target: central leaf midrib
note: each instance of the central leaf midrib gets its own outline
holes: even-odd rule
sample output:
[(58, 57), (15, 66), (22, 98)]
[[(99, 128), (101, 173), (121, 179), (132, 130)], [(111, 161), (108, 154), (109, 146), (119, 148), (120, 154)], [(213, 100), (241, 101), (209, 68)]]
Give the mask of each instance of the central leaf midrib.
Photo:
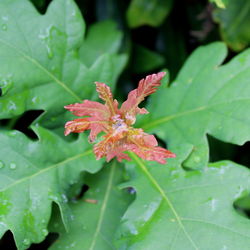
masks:
[(93, 150), (89, 150), (82, 153), (78, 154), (63, 161), (56, 163), (45, 168), (33, 174), (22, 178), (14, 182), (0, 190), (0, 192), (1, 192), (5, 191), (11, 187), (12, 187), (25, 181), (35, 177), (39, 175), (56, 167), (58, 167), (64, 164), (74, 160), (80, 157), (90, 154), (92, 151)]
[(46, 74), (60, 86), (69, 94), (75, 98), (77, 102), (78, 101), (80, 102), (82, 101), (80, 97), (63, 82), (61, 81), (49, 71), (42, 65), (36, 60), (28, 55), (27, 55), (22, 51), (16, 47), (14, 45), (10, 44), (2, 39), (0, 39), (0, 42), (5, 45), (9, 47), (10, 48), (14, 49), (18, 53), (24, 57), (22, 58), (24, 58), (32, 63), (37, 67), (43, 71)]
[(145, 174), (153, 185), (158, 191), (169, 207), (172, 212), (176, 218), (180, 228), (183, 232), (194, 248), (194, 249), (198, 250), (199, 249), (194, 242), (191, 237), (186, 230), (182, 222), (180, 217), (175, 209), (173, 205), (167, 196), (164, 191), (161, 187), (156, 180), (147, 169), (147, 168), (139, 158), (133, 153), (129, 153), (130, 157), (134, 159), (137, 164)]
[(116, 163), (113, 163), (111, 167), (110, 165), (111, 170), (110, 171), (109, 178), (107, 183), (107, 187), (106, 188), (104, 197), (102, 207), (101, 205), (100, 213), (97, 224), (96, 229), (94, 233), (94, 235), (92, 239), (91, 246), (90, 244), (89, 250), (93, 250), (96, 244), (97, 238), (100, 232), (103, 221), (104, 216), (110, 194), (112, 186), (114, 175), (115, 169), (117, 168), (113, 165)]

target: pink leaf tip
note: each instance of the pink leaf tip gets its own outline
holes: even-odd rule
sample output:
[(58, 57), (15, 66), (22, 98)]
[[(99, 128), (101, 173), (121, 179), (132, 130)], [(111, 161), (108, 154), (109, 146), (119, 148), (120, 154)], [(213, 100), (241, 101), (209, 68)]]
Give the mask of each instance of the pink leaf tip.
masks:
[(104, 132), (103, 140), (94, 145), (94, 152), (97, 159), (104, 157), (109, 161), (116, 157), (118, 161), (122, 161), (123, 159), (132, 160), (124, 152), (129, 151), (133, 152), (143, 159), (147, 160), (156, 161), (162, 164), (166, 164), (166, 158), (171, 158), (175, 157), (175, 154), (166, 149), (159, 147), (157, 141), (154, 136), (146, 133), (141, 129), (134, 128), (131, 126), (136, 120), (136, 114), (146, 114), (149, 112), (144, 108), (139, 108), (138, 105), (149, 95), (153, 94), (156, 90), (165, 74), (165, 72), (162, 72), (150, 75), (139, 81), (138, 88), (130, 92), (127, 99), (122, 105), (120, 109), (118, 107), (118, 102), (114, 99), (110, 89), (105, 83), (95, 82), (96, 90), (99, 94), (99, 97), (106, 103), (102, 104), (84, 99), (83, 103), (78, 103), (65, 106), (65, 108), (77, 116), (86, 116), (82, 118), (67, 122), (65, 125), (65, 135), (72, 133), (70, 132), (79, 133), (89, 129), (90, 131), (89, 139), (92, 143), (100, 132)]

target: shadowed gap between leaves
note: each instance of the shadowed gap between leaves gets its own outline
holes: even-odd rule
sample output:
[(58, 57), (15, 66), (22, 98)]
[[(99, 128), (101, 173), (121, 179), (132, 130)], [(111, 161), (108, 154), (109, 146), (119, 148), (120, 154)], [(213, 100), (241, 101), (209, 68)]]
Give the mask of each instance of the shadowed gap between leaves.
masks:
[(215, 162), (223, 160), (230, 160), (241, 165), (248, 166), (246, 167), (250, 168), (250, 160), (249, 156), (250, 146), (250, 142), (246, 142), (245, 144), (241, 146), (229, 143), (224, 142), (218, 139), (213, 137), (210, 134), (206, 137), (208, 138), (209, 148), (209, 162)]
[(59, 238), (59, 234), (57, 233), (49, 233), (44, 240), (40, 243), (36, 244), (32, 244), (28, 250), (42, 250), (49, 249), (50, 246)]
[(23, 133), (28, 137), (31, 139), (38, 139), (37, 135), (32, 131), (29, 127), (33, 121), (39, 117), (44, 111), (42, 110), (29, 110), (31, 111), (26, 111), (26, 112), (19, 116), (14, 117), (10, 119), (4, 119), (0, 120), (0, 127), (4, 128), (2, 129), (13, 130), (17, 130)]
[(15, 250), (17, 249), (15, 243), (13, 235), (11, 231), (9, 229), (8, 232), (7, 230), (1, 239), (0, 242), (0, 249), (5, 249), (6, 246), (8, 246), (8, 249), (11, 250)]
[(13, 129), (18, 130), (22, 132), (28, 137), (31, 139), (38, 139), (37, 135), (29, 128), (30, 124), (45, 111), (41, 110), (32, 110), (26, 112), (20, 116), (16, 118), (13, 119), (15, 119), (11, 129)]
[(45, 14), (49, 4), (51, 3), (51, 0), (30, 0), (33, 4), (34, 6), (40, 14)]
[(249, 220), (250, 218), (250, 193), (249, 193), (244, 196), (236, 200), (233, 205), (234, 208), (237, 212), (238, 213), (243, 216), (248, 218)]
[[(27, 249), (30, 250), (43, 250), (47, 249), (59, 238), (59, 234), (57, 233), (49, 233), (46, 237), (41, 243), (37, 244), (33, 244)], [(4, 235), (0, 241), (0, 249), (17, 250), (14, 239), (13, 235), (9, 229)], [(7, 248), (5, 247), (8, 246)]]

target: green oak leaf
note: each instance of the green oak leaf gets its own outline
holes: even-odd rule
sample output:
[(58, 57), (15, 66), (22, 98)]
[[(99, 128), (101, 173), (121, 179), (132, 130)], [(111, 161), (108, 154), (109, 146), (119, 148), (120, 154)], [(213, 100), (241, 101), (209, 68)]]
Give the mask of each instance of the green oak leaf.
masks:
[(126, 14), (127, 16), (128, 25), (132, 28), (135, 28), (144, 25), (149, 25), (155, 27), (160, 25), (164, 20), (171, 10), (172, 8), (173, 1), (171, 0), (132, 0), (129, 6)]
[(79, 54), (79, 49), (83, 46), (85, 26), (79, 10), (73, 0), (53, 0), (49, 6), (45, 15), (41, 15), (28, 0), (4, 0), (0, 2), (0, 13), (2, 29), (0, 29), (0, 86), (2, 90), (2, 95), (0, 98), (0, 118), (9, 118), (21, 114), (27, 110), (33, 110), (40, 109), (45, 110), (47, 119), (52, 118), (64, 112), (63, 106), (70, 103), (79, 102), (84, 99), (93, 97), (95, 90), (94, 81), (101, 81), (108, 82), (112, 87), (126, 61), (124, 55), (119, 56), (117, 55), (113, 56), (107, 51), (103, 51), (103, 54), (90, 66), (84, 65)]
[(138, 44), (135, 44), (134, 47), (134, 53), (132, 61), (132, 68), (133, 72), (140, 74), (150, 71), (154, 70), (163, 66), (164, 62), (165, 61), (163, 56), (162, 55), (148, 49)]
[(90, 66), (95, 62), (96, 58), (98, 58), (102, 55), (106, 53), (114, 54), (117, 53), (120, 47), (121, 43), (122, 35), (121, 31), (117, 30), (116, 24), (114, 22), (110, 21), (105, 21), (97, 23), (96, 23), (90, 26), (85, 40), (83, 44), (81, 46), (79, 52), (81, 61), (85, 64), (85, 65)]
[(53, 201), (59, 206), (65, 226), (68, 227), (71, 214), (68, 206), (66, 193), (70, 186), (77, 182), (82, 171), (87, 171), (93, 173), (97, 172), (102, 166), (102, 161), (96, 161), (91, 149), (87, 143), (83, 143), (82, 139), (87, 140), (84, 135), (77, 140), (71, 143), (67, 142), (51, 132), (39, 126), (32, 128), (39, 138), (37, 141), (31, 140), (19, 131), (1, 131), (0, 138), (0, 204), (0, 233), (1, 237), (8, 229), (12, 231), (18, 249), (26, 249), (32, 243), (37, 243), (42, 241), (48, 233), (47, 226), (51, 213), (51, 206)]
[(240, 0), (236, 1), (232, 0), (228, 0), (228, 4), (227, 4), (225, 9), (215, 9), (213, 13), (213, 17), (216, 22), (219, 23), (220, 28), (220, 32), (223, 40), (235, 51), (240, 51), (245, 48), (250, 44), (250, 34), (249, 30), (250, 22), (250, 1)]
[(249, 249), (250, 241), (250, 223), (249, 219), (236, 212), (233, 206), (235, 200), (250, 191), (250, 174), (249, 169), (229, 161), (224, 161), (210, 164), (205, 168), (203, 172), (197, 171), (185, 171), (181, 168), (176, 167), (177, 160), (169, 161), (168, 166), (143, 161), (136, 156), (131, 154), (135, 162), (128, 165), (127, 169), (131, 172), (131, 179), (128, 183), (124, 183), (122, 187), (133, 187), (136, 191), (136, 199), (124, 214), (121, 225), (117, 234), (117, 249), (134, 249), (138, 250), (145, 249), (155, 249), (160, 250), (171, 249), (175, 250), (184, 249), (188, 250), (223, 249), (231, 250), (240, 249), (245, 250)]
[(153, 132), (166, 141), (170, 150), (180, 156), (186, 152), (192, 151), (189, 158), (184, 162), (184, 166), (191, 168), (203, 167), (207, 164), (209, 151), (207, 139), (206, 135), (207, 133), (223, 141), (241, 145), (250, 138), (250, 118), (248, 114), (250, 109), (250, 86), (249, 82), (250, 74), (250, 49), (236, 56), (229, 62), (223, 65), (220, 65), (227, 55), (226, 46), (218, 42), (197, 49), (189, 58), (186, 62), (175, 80), (170, 86), (162, 85), (160, 89), (151, 97), (147, 109), (151, 112), (140, 121), (138, 126), (143, 128), (147, 131)]
[[(53, 232), (59, 232), (60, 238), (49, 248), (54, 250), (68, 248), (78, 250), (88, 249), (90, 250), (99, 249), (106, 250), (115, 249), (113, 242), (114, 234), (120, 222), (122, 216), (131, 201), (132, 195), (126, 190), (122, 190), (118, 189), (117, 185), (124, 181), (123, 174), (124, 176), (124, 169), (122, 165), (117, 163), (117, 161), (113, 161), (112, 163), (106, 164), (102, 171), (95, 175), (86, 174), (84, 179), (86, 180), (85, 183), (89, 186), (89, 190), (85, 193), (83, 198), (70, 204), (74, 218), (71, 223), (69, 232), (65, 232), (64, 226), (60, 223), (61, 220), (59, 216), (52, 218), (51, 227)], [(89, 199), (98, 202), (94, 203), (85, 202)]]
[(209, 0), (210, 2), (215, 3), (218, 7), (223, 9), (226, 8), (227, 5), (229, 0)]

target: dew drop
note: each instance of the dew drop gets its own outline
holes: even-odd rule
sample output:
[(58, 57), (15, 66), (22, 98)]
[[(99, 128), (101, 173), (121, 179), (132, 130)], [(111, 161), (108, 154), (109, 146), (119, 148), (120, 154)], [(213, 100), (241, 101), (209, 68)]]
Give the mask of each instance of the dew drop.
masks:
[(49, 26), (45, 31), (45, 32), (40, 33), (38, 37), (42, 40), (46, 48), (48, 57), (50, 60), (54, 55), (51, 48), (50, 43), (51, 45), (51, 36), (52, 26)]
[(3, 31), (7, 31), (7, 25), (6, 24), (2, 24), (2, 29)]
[(201, 159), (200, 158), (199, 156), (195, 156), (194, 158), (194, 162), (199, 163)]
[(48, 57), (49, 59), (53, 58), (54, 55), (51, 48), (47, 43), (46, 46)]
[(17, 135), (17, 131), (11, 131), (7, 134), (12, 137), (13, 137)]
[(2, 95), (4, 95), (13, 85), (13, 80), (12, 82), (11, 77), (13, 76), (9, 75), (5, 78), (0, 77), (0, 86), (2, 91)]
[(4, 167), (4, 164), (1, 160), (0, 163), (0, 169)]
[(23, 240), (23, 244), (25, 245), (29, 245), (30, 244), (30, 240), (26, 238)]
[(42, 229), (42, 233), (45, 237), (48, 233), (48, 230), (46, 229)]
[(137, 229), (136, 229), (135, 225), (131, 224), (129, 224), (127, 225), (129, 230), (132, 235), (137, 235), (138, 233)]
[(16, 170), (16, 164), (14, 163), (10, 163), (10, 169), (14, 170), (15, 168)]
[(37, 101), (37, 97), (35, 97), (37, 96), (33, 97), (31, 101), (33, 102), (31, 103), (36, 103)]
[(13, 101), (9, 101), (8, 105), (8, 109), (9, 111), (13, 111), (17, 109), (16, 105)]
[(2, 20), (4, 21), (8, 21), (9, 19), (9, 17), (7, 16), (2, 16)]
[(68, 199), (66, 195), (64, 194), (62, 194), (62, 199), (64, 203), (67, 203), (68, 201)]
[(210, 204), (212, 212), (213, 211), (215, 211), (217, 206), (218, 200), (214, 199), (211, 199)]

